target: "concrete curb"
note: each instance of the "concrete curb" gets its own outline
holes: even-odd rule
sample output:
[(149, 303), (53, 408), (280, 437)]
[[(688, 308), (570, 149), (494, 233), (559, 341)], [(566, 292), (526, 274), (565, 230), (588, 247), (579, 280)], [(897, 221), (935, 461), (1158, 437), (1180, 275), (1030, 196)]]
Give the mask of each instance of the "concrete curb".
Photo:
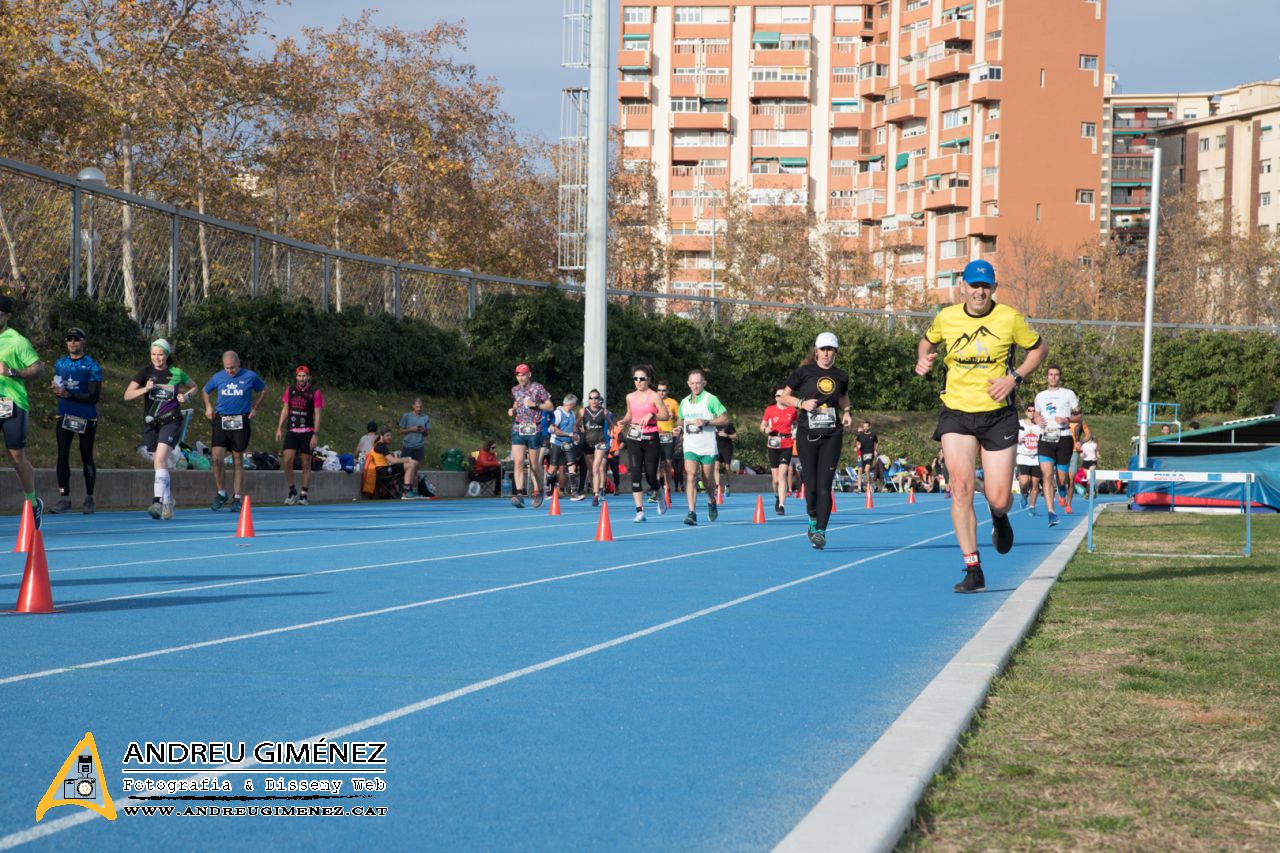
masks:
[(935, 774), (942, 771), (987, 695), (991, 682), (1033, 625), (1053, 585), (1086, 536), (1087, 523), (1079, 523), (912, 702), (876, 742), (777, 846), (779, 851), (891, 851), (914, 818), (916, 806)]

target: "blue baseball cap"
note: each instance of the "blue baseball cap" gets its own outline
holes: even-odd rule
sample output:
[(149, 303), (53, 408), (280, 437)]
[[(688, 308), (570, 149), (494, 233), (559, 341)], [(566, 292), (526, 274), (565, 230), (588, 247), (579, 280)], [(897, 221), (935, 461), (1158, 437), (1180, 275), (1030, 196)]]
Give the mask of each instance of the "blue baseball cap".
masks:
[(968, 284), (987, 283), (994, 287), (996, 283), (995, 271), (991, 263), (985, 260), (979, 259), (968, 262), (962, 273), (963, 280)]

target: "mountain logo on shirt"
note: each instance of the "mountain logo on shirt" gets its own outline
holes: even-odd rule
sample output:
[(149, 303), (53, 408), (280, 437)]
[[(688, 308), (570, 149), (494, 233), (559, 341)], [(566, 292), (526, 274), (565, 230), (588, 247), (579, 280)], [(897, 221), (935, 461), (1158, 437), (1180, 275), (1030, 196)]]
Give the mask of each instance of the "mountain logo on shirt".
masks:
[(833, 393), (835, 389), (835, 385), (834, 380), (827, 376), (823, 376), (817, 380), (817, 389), (821, 394), (826, 395)]
[(951, 344), (951, 349), (959, 356), (954, 360), (955, 364), (971, 367), (992, 364), (995, 360), (991, 357), (990, 348), (984, 339), (996, 339), (996, 335), (983, 324), (971, 333), (962, 335)]

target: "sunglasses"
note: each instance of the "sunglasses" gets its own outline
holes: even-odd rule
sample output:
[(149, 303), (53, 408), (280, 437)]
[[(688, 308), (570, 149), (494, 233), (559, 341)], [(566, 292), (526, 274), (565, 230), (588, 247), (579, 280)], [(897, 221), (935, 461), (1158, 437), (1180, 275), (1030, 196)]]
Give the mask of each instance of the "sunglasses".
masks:
[(65, 342), (80, 341), (86, 340), (83, 336), (76, 335), (70, 335), (65, 337)]
[(599, 396), (591, 396), (587, 399), (590, 401), (591, 400), (599, 400), (603, 399)]
[(648, 377), (646, 376), (633, 376), (633, 382), (648, 382)]

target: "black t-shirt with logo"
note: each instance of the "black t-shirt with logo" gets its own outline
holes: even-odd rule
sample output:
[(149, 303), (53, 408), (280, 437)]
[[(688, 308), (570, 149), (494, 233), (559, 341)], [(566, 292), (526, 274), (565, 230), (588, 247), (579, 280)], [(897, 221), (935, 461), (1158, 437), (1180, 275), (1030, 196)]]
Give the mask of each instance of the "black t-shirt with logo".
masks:
[(858, 446), (858, 450), (860, 457), (865, 457), (874, 453), (874, 449), (878, 439), (877, 433), (872, 432), (859, 432), (855, 435)]
[(801, 400), (816, 399), (818, 406), (814, 413), (806, 413), (802, 408), (798, 420), (798, 434), (831, 434), (841, 430), (839, 400), (849, 392), (849, 378), (847, 373), (835, 367), (823, 369), (815, 363), (803, 365), (791, 374), (786, 383), (794, 395)]

